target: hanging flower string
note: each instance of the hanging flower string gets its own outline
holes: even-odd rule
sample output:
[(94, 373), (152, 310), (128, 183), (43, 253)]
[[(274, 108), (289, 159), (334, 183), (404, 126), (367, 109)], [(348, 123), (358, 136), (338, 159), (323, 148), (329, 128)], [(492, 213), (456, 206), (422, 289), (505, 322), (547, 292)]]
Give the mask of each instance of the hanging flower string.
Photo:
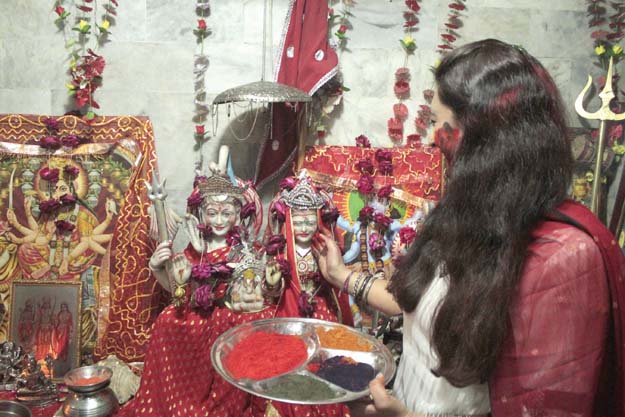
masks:
[(328, 35), (330, 46), (335, 49), (340, 53), (346, 49), (348, 39), (347, 32), (353, 28), (348, 18), (352, 17), (351, 9), (355, 3), (354, 0), (341, 0), (342, 7), (340, 11), (336, 14), (333, 5), (337, 0), (329, 0), (328, 27)]
[(99, 109), (99, 105), (94, 98), (94, 93), (102, 84), (102, 76), (105, 66), (105, 59), (96, 53), (97, 49), (108, 41), (108, 35), (117, 15), (118, 0), (108, 0), (99, 11), (95, 0), (80, 0), (72, 3), (73, 9), (70, 13), (67, 9), (65, 0), (54, 0), (53, 9), (56, 16), (55, 23), (65, 33), (66, 47), (70, 55), (68, 72), (71, 78), (67, 86), (68, 92), (73, 98), (77, 113), (87, 121), (93, 120), (96, 115), (94, 109)]
[[(606, 72), (611, 57), (615, 65), (625, 57), (621, 43), (625, 34), (625, 4), (621, 2), (608, 2), (613, 12), (608, 16), (608, 5), (599, 0), (587, 0), (588, 4), (589, 26), (592, 31), (590, 35), (594, 42), (594, 52), (598, 60), (598, 66)], [(616, 163), (625, 153), (625, 147), (623, 143), (623, 122), (609, 122), (607, 132), (607, 146), (611, 147), (615, 154)], [(618, 89), (619, 75), (614, 71), (612, 82), (613, 90), (615, 97), (611, 103), (612, 110), (620, 114), (625, 108), (625, 101), (620, 98), (623, 91)], [(597, 91), (601, 91), (605, 85), (607, 79), (603, 75), (597, 78)], [(592, 138), (596, 141), (600, 131), (595, 128), (592, 132)], [(587, 174), (590, 179), (593, 174)]]
[(421, 8), (417, 0), (406, 0), (405, 3), (406, 8), (403, 12), (404, 23), (403, 26), (403, 38), (399, 41), (405, 54), (402, 66), (395, 71), (394, 93), (398, 100), (393, 106), (393, 116), (387, 121), (388, 135), (396, 146), (402, 143), (404, 134), (404, 124), (408, 117), (408, 108), (403, 102), (410, 97), (410, 71), (407, 65), (409, 57), (413, 54), (417, 47), (416, 42), (412, 35), (417, 29), (417, 25), (419, 21), (418, 14)]
[(195, 5), (195, 9), (197, 17), (197, 25), (194, 31), (199, 48), (199, 52), (194, 57), (194, 104), (195, 108), (193, 118), (195, 125), (194, 134), (195, 142), (194, 151), (200, 151), (203, 144), (208, 140), (206, 128), (207, 117), (209, 113), (209, 107), (206, 101), (205, 80), (205, 74), (208, 68), (209, 62), (208, 57), (204, 51), (204, 43), (206, 38), (212, 33), (207, 25), (206, 18), (210, 16), (210, 4), (208, 0), (198, 0)]

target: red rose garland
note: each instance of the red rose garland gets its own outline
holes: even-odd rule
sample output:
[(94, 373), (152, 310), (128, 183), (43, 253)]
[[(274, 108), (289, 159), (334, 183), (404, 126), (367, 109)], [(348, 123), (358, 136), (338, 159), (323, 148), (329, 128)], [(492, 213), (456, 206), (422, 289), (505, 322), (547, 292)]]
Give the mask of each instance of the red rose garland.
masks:
[(408, 117), (408, 107), (402, 102), (410, 97), (410, 71), (407, 65), (409, 56), (413, 54), (416, 49), (416, 40), (410, 35), (417, 30), (417, 25), (419, 21), (418, 14), (420, 6), (417, 0), (405, 0), (406, 9), (403, 12), (404, 25), (403, 26), (404, 38), (399, 41), (405, 54), (403, 65), (395, 71), (395, 82), (393, 90), (399, 102), (393, 105), (393, 116), (387, 122), (388, 135), (395, 144), (399, 144), (403, 141), (404, 129), (404, 123)]
[[(114, 24), (118, 5), (117, 0), (109, 0), (105, 2), (99, 11), (95, 0), (80, 0), (73, 3), (74, 9), (71, 13), (65, 6), (66, 0), (54, 0), (53, 9), (56, 15), (55, 24), (65, 32), (65, 38), (70, 40), (65, 45), (69, 52), (69, 67), (68, 72), (71, 78), (67, 86), (69, 94), (73, 96), (76, 112), (83, 116), (86, 121), (92, 121), (96, 115), (93, 109), (98, 109), (99, 105), (94, 98), (94, 92), (102, 85), (102, 76), (105, 66), (105, 59), (94, 51), (107, 42), (110, 31), (110, 27)], [(73, 39), (69, 34), (76, 31), (76, 35)], [(73, 12), (76, 18), (69, 19)]]
[[(394, 91), (396, 96), (400, 101), (393, 106), (393, 117), (387, 121), (388, 135), (397, 146), (403, 141), (404, 131), (404, 123), (408, 116), (408, 109), (402, 101), (410, 97), (410, 72), (406, 65), (408, 57), (416, 50), (416, 43), (410, 34), (417, 30), (418, 14), (421, 8), (417, 0), (405, 0), (407, 10), (403, 12), (404, 22), (403, 28), (406, 35), (400, 42), (405, 53), (404, 67), (396, 69)], [(437, 52), (444, 53), (454, 48), (454, 44), (459, 37), (458, 31), (462, 26), (461, 16), (466, 9), (466, 0), (455, 0), (448, 4), (449, 12), (440, 37), (441, 41), (437, 47)], [(423, 93), (423, 97), (427, 104), (420, 105), (415, 121), (416, 134), (407, 135), (407, 146), (415, 146), (421, 142), (421, 137), (426, 135), (431, 113), (430, 105), (434, 92), (427, 88)]]

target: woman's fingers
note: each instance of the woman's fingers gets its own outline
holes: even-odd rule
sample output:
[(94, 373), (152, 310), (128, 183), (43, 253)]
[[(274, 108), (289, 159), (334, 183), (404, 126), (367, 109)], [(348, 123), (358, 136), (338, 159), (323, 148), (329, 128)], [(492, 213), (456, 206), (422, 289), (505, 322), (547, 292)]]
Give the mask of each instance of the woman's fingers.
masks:
[(321, 224), (319, 224), (319, 230), (323, 237), (327, 237), (332, 238), (333, 235), (332, 234), (331, 230), (326, 227), (325, 225)]

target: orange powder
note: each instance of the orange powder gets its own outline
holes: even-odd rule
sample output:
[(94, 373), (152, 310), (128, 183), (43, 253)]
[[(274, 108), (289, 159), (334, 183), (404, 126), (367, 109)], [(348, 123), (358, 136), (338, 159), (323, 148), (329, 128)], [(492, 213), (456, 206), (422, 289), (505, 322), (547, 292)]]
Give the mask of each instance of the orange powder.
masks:
[(325, 348), (334, 349), (339, 349), (357, 351), (363, 351), (368, 352), (372, 351), (372, 344), (363, 338), (341, 327), (331, 328), (332, 329), (317, 328), (316, 332), (321, 346)]

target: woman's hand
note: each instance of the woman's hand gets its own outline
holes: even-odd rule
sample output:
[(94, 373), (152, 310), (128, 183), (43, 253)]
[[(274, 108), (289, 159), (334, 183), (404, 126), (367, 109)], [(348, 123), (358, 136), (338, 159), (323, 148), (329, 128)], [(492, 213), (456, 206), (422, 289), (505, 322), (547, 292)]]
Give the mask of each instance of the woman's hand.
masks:
[(319, 266), (319, 270), (326, 280), (338, 288), (342, 287), (344, 281), (350, 272), (343, 262), (341, 251), (328, 230), (324, 228), (320, 228), (320, 233), (316, 233), (313, 238), (312, 250)]
[(368, 401), (359, 400), (348, 404), (352, 417), (359, 417), (363, 416), (372, 417), (409, 417), (413, 416), (405, 406), (396, 398), (388, 393), (385, 388), (383, 375), (379, 374), (376, 378), (371, 381), (369, 385), (371, 395)]

